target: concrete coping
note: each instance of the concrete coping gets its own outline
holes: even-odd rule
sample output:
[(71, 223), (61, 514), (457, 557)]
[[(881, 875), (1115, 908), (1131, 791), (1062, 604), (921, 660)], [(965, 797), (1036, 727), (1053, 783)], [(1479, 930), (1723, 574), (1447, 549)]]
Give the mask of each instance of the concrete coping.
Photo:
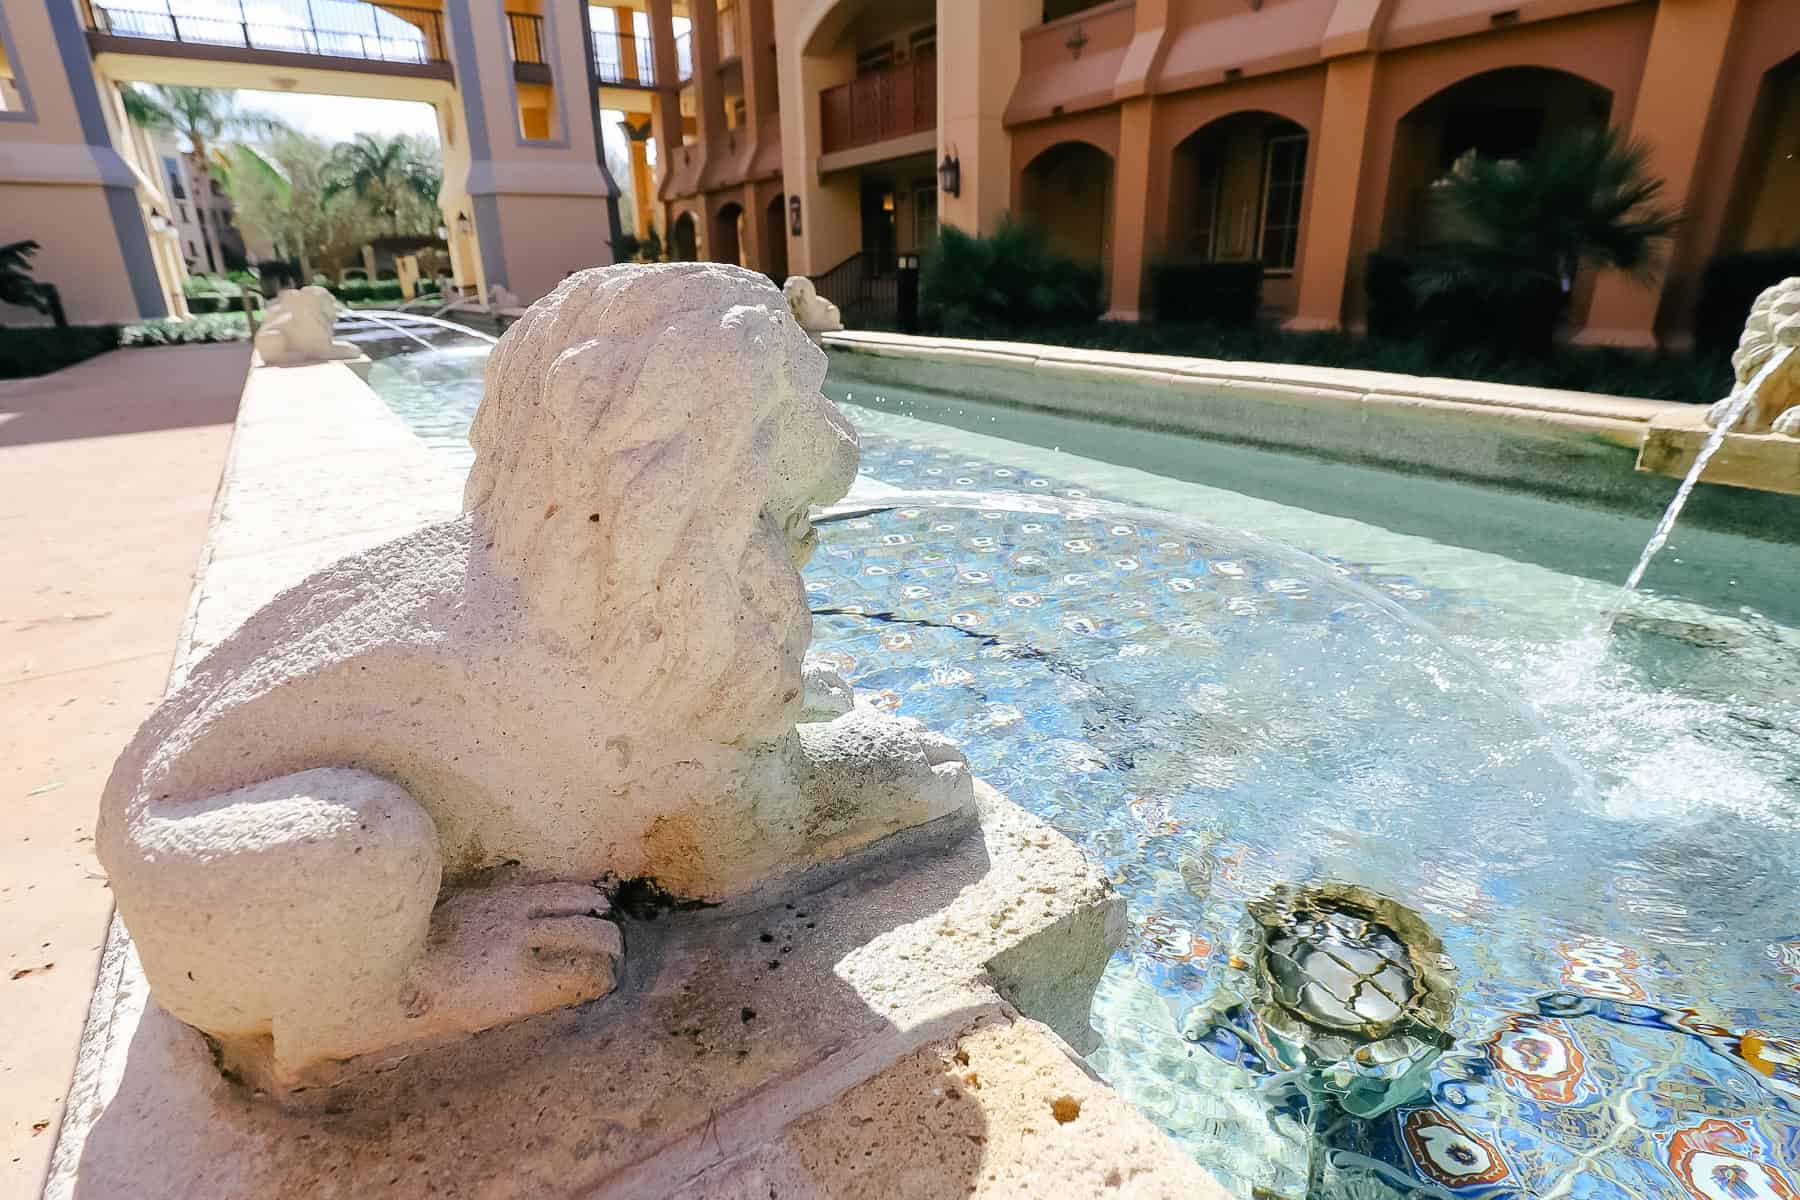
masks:
[(1112, 376), (1140, 384), (1173, 386), (1200, 381), (1215, 384), (1270, 384), (1340, 393), (1344, 399), (1392, 398), (1567, 416), (1644, 427), (1657, 418), (1672, 420), (1692, 411), (1693, 405), (1640, 398), (1363, 370), (1100, 350), (1016, 342), (932, 337), (873, 332), (845, 331), (824, 335), (824, 343), (831, 349), (884, 356), (970, 363), (1056, 373), (1086, 373)]

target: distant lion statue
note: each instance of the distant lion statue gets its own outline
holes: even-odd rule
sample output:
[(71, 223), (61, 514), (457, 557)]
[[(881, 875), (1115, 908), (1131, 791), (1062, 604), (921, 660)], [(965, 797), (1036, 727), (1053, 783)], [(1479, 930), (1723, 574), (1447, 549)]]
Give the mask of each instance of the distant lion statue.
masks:
[(862, 706), (824, 723), (800, 724), (810, 616), (798, 569), (816, 544), (808, 508), (840, 498), (855, 477), (856, 434), (819, 390), (827, 364), (766, 278), (736, 267), (687, 263), (585, 270), (533, 305), (493, 351), (471, 439), (476, 455), (461, 516), (336, 563), (281, 594), (211, 652), (149, 718), (117, 763), (103, 796), (97, 848), (158, 1002), (212, 1038), (224, 1064), (279, 1090), (349, 1072), (339, 1061), (414, 1047), (606, 994), (623, 947), (602, 883), (646, 877), (677, 896), (720, 900), (926, 821), (970, 810), (974, 788), (964, 760), (946, 740)]
[(314, 285), (281, 292), (270, 306), (255, 336), (254, 346), (266, 366), (293, 366), (358, 357), (362, 352), (352, 343), (334, 340), (333, 335), (337, 312), (337, 301), (326, 288)]
[[(1719, 426), (1746, 386), (1778, 348), (1800, 346), (1800, 277), (1791, 277), (1762, 291), (1754, 302), (1738, 346), (1733, 355), (1734, 381), (1731, 395), (1712, 406), (1707, 415), (1708, 425)], [(1800, 437), (1800, 355), (1794, 355), (1768, 380), (1732, 428), (1742, 433), (1774, 433)]]
[(803, 330), (816, 341), (821, 333), (844, 329), (839, 308), (830, 301), (819, 296), (811, 279), (796, 274), (785, 281), (782, 290), (792, 314)]

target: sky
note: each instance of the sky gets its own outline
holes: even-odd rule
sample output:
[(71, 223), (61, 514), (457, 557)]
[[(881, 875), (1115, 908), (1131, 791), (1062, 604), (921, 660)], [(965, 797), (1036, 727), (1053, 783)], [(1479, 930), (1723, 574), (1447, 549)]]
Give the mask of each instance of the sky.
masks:
[(303, 131), (328, 141), (348, 140), (354, 133), (417, 134), (436, 142), (438, 135), (437, 119), (432, 105), (415, 102), (244, 90), (237, 93), (242, 107), (269, 112), (280, 117)]

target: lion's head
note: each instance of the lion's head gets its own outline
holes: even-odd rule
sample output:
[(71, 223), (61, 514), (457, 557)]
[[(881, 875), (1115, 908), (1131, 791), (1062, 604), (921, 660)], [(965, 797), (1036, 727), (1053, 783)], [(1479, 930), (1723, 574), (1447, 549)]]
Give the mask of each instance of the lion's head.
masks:
[[(1800, 345), (1800, 277), (1791, 277), (1764, 290), (1754, 301), (1732, 361), (1734, 376), (1732, 395), (1715, 405), (1707, 420), (1717, 426), (1731, 409), (1733, 401), (1780, 348)], [(1780, 433), (1800, 434), (1800, 358), (1790, 356), (1785, 365), (1764, 383), (1760, 392), (1733, 427), (1740, 432), (1755, 433), (1773, 430)]]
[(576, 273), (531, 307), (494, 350), (470, 438), (477, 455), (464, 496), (494, 570), (517, 576), (537, 621), (577, 646), (588, 646), (600, 683), (615, 700), (665, 728), (684, 726), (722, 743), (773, 738), (792, 726), (800, 704), (802, 655), (810, 636), (810, 617), (797, 569), (815, 544), (807, 509), (840, 498), (854, 479), (858, 451), (854, 430), (819, 391), (827, 360), (792, 320), (782, 294), (763, 276), (732, 265), (686, 263), (618, 266)]

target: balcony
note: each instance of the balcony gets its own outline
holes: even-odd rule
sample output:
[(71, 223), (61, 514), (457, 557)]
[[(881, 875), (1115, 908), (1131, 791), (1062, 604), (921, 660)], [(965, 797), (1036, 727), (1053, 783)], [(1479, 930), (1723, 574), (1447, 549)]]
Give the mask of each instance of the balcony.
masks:
[(507, 12), (506, 17), (515, 79), (521, 82), (548, 84), (552, 81), (552, 74), (545, 51), (543, 32), (543, 18), (539, 15)]
[(654, 87), (656, 83), (653, 45), (650, 38), (607, 31), (593, 31), (592, 40), (596, 77), (601, 84), (630, 87)]
[(935, 56), (919, 56), (904, 64), (875, 71), (820, 92), (822, 154), (829, 155), (935, 130), (937, 119), (937, 73)]
[(85, 6), (95, 50), (142, 51), (129, 42), (166, 44), (155, 52), (169, 55), (175, 45), (199, 58), (237, 58), (218, 51), (246, 51), (317, 56), (393, 64), (449, 65), (441, 11), (385, 3), (379, 8), (362, 0), (258, 0), (246, 6), (245, 0), (128, 0), (121, 4), (89, 2)]

